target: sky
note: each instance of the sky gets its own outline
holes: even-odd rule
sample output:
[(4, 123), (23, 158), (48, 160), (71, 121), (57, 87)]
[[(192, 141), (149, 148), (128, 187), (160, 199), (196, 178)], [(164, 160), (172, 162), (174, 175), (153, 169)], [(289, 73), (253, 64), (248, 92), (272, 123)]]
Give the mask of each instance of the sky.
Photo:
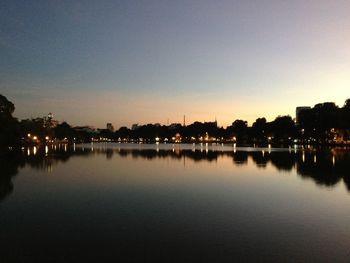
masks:
[(184, 114), (188, 123), (195, 121), (212, 121), (216, 118), (220, 127), (229, 125), (236, 119), (245, 119), (251, 125), (257, 117), (265, 117), (271, 122), (277, 115), (295, 115), (295, 106), (313, 106), (317, 103), (332, 101), (341, 107), (350, 95), (350, 0), (294, 0), (290, 1), (262, 0), (251, 1), (165, 0), (151, 1), (63, 0), (37, 1), (1, 0), (0, 5), (0, 92), (15, 104), (16, 108), (14, 115), (20, 119), (43, 116), (52, 111), (57, 120), (66, 121), (72, 125), (90, 125), (102, 128), (110, 121), (117, 128), (134, 124), (182, 122)]

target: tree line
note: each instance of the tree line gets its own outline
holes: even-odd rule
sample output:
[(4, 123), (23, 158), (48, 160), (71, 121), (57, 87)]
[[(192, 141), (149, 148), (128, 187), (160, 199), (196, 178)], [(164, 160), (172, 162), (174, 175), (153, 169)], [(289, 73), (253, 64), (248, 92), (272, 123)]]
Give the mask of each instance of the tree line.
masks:
[(211, 142), (232, 142), (243, 145), (266, 145), (270, 144), (279, 145), (289, 145), (294, 143), (307, 144), (345, 143), (350, 141), (350, 99), (347, 99), (343, 107), (339, 107), (334, 103), (323, 103), (317, 104), (312, 108), (301, 111), (298, 117), (298, 124), (289, 116), (279, 116), (269, 123), (264, 117), (259, 118), (249, 127), (247, 121), (238, 119), (226, 128), (218, 127), (216, 122), (195, 122), (186, 126), (179, 124), (166, 125), (154, 124), (148, 124), (130, 128), (124, 126), (115, 131), (104, 129), (93, 130), (74, 127), (65, 122), (52, 126), (50, 118), (42, 118), (28, 119), (19, 121), (12, 116), (16, 106), (4, 96), (0, 94), (0, 147), (4, 148), (46, 142), (52, 142), (56, 140), (70, 142), (112, 141), (127, 142), (142, 142), (146, 143), (163, 142), (182, 142), (186, 143)]
[(306, 110), (301, 111), (299, 117), (299, 127), (301, 128), (301, 132), (302, 138), (313, 138), (318, 142), (325, 142), (341, 140), (346, 141), (350, 141), (350, 99), (347, 99), (343, 107), (338, 107), (335, 103), (329, 102), (316, 104), (313, 108)]

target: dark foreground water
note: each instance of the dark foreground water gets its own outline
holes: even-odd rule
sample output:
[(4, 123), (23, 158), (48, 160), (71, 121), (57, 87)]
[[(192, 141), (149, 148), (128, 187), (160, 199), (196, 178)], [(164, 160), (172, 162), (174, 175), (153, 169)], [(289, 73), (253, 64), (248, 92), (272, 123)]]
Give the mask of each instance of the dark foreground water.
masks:
[(95, 260), (97, 262), (112, 259), (116, 262), (142, 262), (159, 259), (163, 262), (219, 262), (248, 261), (283, 262), (350, 262), (350, 153), (344, 149), (323, 150), (235, 148), (228, 146), (157, 145), (91, 144), (76, 147), (62, 146), (24, 149), (21, 153), (0, 156), (0, 262), (58, 262)]

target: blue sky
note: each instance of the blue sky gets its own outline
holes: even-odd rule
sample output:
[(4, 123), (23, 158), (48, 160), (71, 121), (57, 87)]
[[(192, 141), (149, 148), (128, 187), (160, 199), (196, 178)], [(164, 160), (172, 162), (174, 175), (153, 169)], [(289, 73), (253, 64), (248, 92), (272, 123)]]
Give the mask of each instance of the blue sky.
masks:
[(66, 1), (29, 1), (5, 0), (0, 2), (0, 92), (16, 104), (15, 115), (19, 118), (42, 116), (52, 111), (59, 121), (65, 120), (74, 125), (88, 124), (103, 128), (108, 121), (118, 127), (135, 123), (161, 122), (181, 122), (182, 116), (186, 114), (188, 122), (213, 120), (216, 116), (219, 124), (226, 126), (238, 118), (248, 120), (250, 124), (258, 117), (266, 117), (271, 121), (276, 115), (294, 114), (295, 107), (301, 105), (313, 105), (318, 102), (333, 101), (341, 106), (350, 95), (350, 2), (337, 0), (299, 1), (278, 1), (270, 0), (248, 1)]

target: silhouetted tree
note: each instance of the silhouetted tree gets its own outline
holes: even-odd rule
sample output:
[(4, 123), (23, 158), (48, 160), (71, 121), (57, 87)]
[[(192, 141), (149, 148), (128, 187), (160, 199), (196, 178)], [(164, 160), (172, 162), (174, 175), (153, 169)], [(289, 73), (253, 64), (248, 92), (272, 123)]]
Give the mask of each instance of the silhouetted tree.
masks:
[(56, 138), (61, 140), (67, 138), (65, 139), (71, 140), (75, 137), (75, 133), (71, 126), (66, 122), (64, 122), (62, 123), (57, 125), (54, 129), (54, 134)]
[(345, 102), (344, 106), (342, 110), (342, 127), (345, 129), (350, 129), (350, 99), (347, 99)]
[(253, 143), (265, 143), (267, 142), (265, 133), (267, 129), (267, 123), (266, 118), (262, 117), (264, 118), (258, 118), (253, 124), (250, 133), (250, 137)]
[(273, 135), (274, 139), (279, 142), (285, 142), (289, 140), (289, 138), (290, 138), (294, 137), (296, 133), (295, 124), (293, 120), (290, 116), (278, 116), (270, 125), (270, 131)]
[(14, 112), (15, 108), (14, 104), (7, 99), (6, 97), (0, 94), (0, 114), (10, 116), (12, 116), (13, 112)]
[(36, 118), (34, 119), (27, 119), (23, 120), (20, 122), (21, 136), (25, 138), (27, 138), (27, 134), (35, 135), (36, 136), (40, 139), (42, 140), (45, 138), (46, 134), (44, 124), (45, 122), (43, 118)]
[(0, 148), (3, 148), (11, 146), (16, 146), (20, 144), (20, 134), (18, 122), (12, 115), (15, 109), (15, 107), (13, 103), (9, 101), (6, 97), (0, 94)]
[(115, 132), (116, 137), (119, 138), (129, 138), (131, 134), (131, 130), (126, 127), (121, 127), (120, 129)]
[(247, 138), (248, 125), (247, 121), (241, 120), (238, 119), (233, 122), (232, 125), (227, 127), (227, 134), (229, 138), (237, 137), (236, 138), (237, 142), (246, 142)]

